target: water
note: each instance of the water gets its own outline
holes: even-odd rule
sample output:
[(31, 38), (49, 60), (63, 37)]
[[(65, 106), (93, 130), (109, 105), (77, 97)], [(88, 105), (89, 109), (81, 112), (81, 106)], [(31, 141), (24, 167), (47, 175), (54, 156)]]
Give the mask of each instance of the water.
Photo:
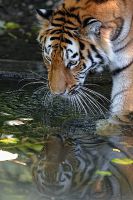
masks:
[[(132, 200), (133, 192), (133, 160), (132, 115), (128, 116), (130, 123), (122, 124), (118, 126), (111, 127), (107, 127), (99, 132), (99, 135), (96, 134), (96, 125), (97, 121), (107, 116), (106, 111), (102, 108), (106, 116), (96, 112), (94, 117), (92, 114), (85, 116), (83, 112), (78, 112), (77, 108), (71, 106), (71, 104), (59, 98), (54, 98), (54, 102), (43, 96), (46, 91), (38, 90), (42, 85), (34, 84), (24, 85), (35, 81), (32, 76), (37, 79), (37, 74), (29, 73), (28, 76), (31, 79), (19, 81), (27, 75), (23, 71), (19, 72), (12, 72), (11, 67), (9, 72), (7, 71), (2, 74), (0, 84), (0, 161), (0, 200), (50, 200), (74, 200), (78, 199), (91, 200)], [(107, 83), (108, 77), (103, 76), (102, 80), (92, 78), (90, 82), (94, 84), (101, 84), (101, 87), (93, 86), (93, 90), (102, 91), (109, 99), (110, 89), (110, 82)], [(33, 71), (39, 73), (41, 68), (35, 67)], [(108, 103), (98, 101), (108, 109)], [(107, 121), (101, 121), (104, 125)]]

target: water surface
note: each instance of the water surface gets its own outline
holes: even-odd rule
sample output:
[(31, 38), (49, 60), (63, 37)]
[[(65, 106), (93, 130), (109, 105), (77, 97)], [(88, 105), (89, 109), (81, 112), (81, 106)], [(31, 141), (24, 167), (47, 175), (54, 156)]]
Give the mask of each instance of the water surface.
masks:
[[(25, 76), (24, 72), (19, 72), (17, 77), (11, 74), (11, 69), (10, 72), (6, 71), (6, 75), (2, 75), (0, 83), (0, 163), (0, 200), (48, 200), (74, 200), (78, 199), (91, 200), (132, 200), (133, 192), (133, 163), (132, 114), (130, 117), (130, 123), (122, 124), (118, 128), (107, 129), (99, 135), (96, 134), (96, 124), (97, 120), (107, 118), (108, 102), (98, 99), (97, 100), (107, 108), (105, 110), (102, 106), (103, 114), (99, 111), (85, 115), (82, 109), (80, 112), (76, 107), (71, 105), (69, 102), (59, 98), (50, 99), (48, 95), (46, 98), (47, 89), (42, 89), (42, 83), (36, 84), (30, 82), (43, 81), (39, 79), (40, 71), (32, 71), (39, 74), (31, 78), (32, 72), (29, 80), (19, 75)], [(110, 89), (110, 82), (106, 83), (97, 81), (94, 77), (90, 82), (101, 86), (93, 85), (93, 90), (102, 92), (109, 99)], [(110, 78), (106, 77), (106, 80)]]

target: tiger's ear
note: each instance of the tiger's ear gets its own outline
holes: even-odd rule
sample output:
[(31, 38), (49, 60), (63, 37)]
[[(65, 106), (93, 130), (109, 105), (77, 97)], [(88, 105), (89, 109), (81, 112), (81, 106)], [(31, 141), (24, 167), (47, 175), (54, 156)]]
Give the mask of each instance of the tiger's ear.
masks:
[(98, 20), (94, 18), (90, 18), (92, 17), (85, 19), (83, 22), (83, 28), (85, 29), (85, 33), (89, 36), (90, 35), (99, 35), (100, 34), (100, 30), (102, 26), (102, 23)]
[(94, 18), (88, 18), (86, 19), (85, 19), (83, 23), (83, 27), (85, 35), (91, 39), (95, 39), (94, 40), (102, 38), (100, 39), (106, 39), (111, 40), (112, 37), (114, 33), (114, 25), (111, 21), (111, 23), (103, 23), (100, 21)]
[(36, 9), (37, 16), (36, 14), (37, 18), (42, 25), (44, 22), (48, 22), (50, 17), (52, 16), (53, 10), (40, 9)]

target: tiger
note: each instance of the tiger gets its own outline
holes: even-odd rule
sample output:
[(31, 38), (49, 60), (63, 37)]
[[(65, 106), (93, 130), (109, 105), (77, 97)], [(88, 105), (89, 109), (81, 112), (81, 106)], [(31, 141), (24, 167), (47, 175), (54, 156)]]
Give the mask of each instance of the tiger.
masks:
[[(133, 148), (131, 148), (132, 141), (132, 137), (112, 137), (109, 142), (104, 139), (92, 136), (80, 137), (80, 139), (77, 137), (74, 138), (70, 137), (64, 137), (62, 133), (57, 135), (50, 135), (44, 139), (44, 146), (34, 160), (32, 167), (32, 173), (33, 179), (38, 189), (45, 199), (52, 200), (50, 199), (59, 200), (89, 200), (118, 200), (125, 199), (132, 200), (133, 184), (133, 177), (132, 175), (133, 165), (130, 164), (131, 159), (129, 159), (131, 155)], [(114, 160), (118, 160), (118, 163), (113, 162), (113, 158)], [(131, 147), (124, 148), (128, 145)], [(126, 143), (122, 145), (122, 141)], [(124, 164), (120, 164), (123, 162)]]
[(87, 89), (84, 85), (86, 78), (89, 78), (89, 74), (93, 71), (97, 73), (109, 69), (112, 77), (112, 88), (111, 97), (110, 114), (113, 116), (120, 116), (127, 112), (133, 112), (133, 0), (64, 0), (53, 10), (37, 9), (37, 17), (39, 21), (40, 27), (38, 36), (38, 40), (42, 47), (42, 54), (44, 62), (48, 72), (48, 85), (50, 90), (53, 95), (60, 96), (67, 98), (75, 98), (76, 104), (85, 104), (85, 99), (89, 98), (92, 103), (94, 103), (92, 98), (86, 93)]

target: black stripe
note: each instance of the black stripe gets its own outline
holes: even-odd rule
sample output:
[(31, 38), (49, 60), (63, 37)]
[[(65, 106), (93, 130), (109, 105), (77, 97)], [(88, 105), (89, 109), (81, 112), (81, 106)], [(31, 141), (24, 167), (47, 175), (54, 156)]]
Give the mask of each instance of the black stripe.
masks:
[(74, 58), (79, 54), (77, 52), (73, 54), (72, 58)]
[[(80, 7), (72, 7), (68, 10), (71, 12), (75, 11), (76, 10), (80, 9)], [(78, 2), (78, 1), (77, 0), (77, 2)]]
[(104, 61), (104, 60), (102, 56), (100, 55), (98, 51), (97, 52), (97, 56), (96, 57), (102, 60), (103, 63)]
[(93, 64), (94, 60), (90, 52), (88, 50), (88, 57), (91, 61)]
[(132, 44), (133, 40), (132, 38), (127, 44), (124, 45), (126, 46), (120, 47), (122, 48), (115, 50), (117, 51), (113, 51), (116, 53), (122, 50), (128, 46), (128, 44), (129, 46), (131, 42)]
[[(83, 65), (83, 69), (82, 70), (86, 69), (87, 67), (87, 66), (84, 62)], [(84, 72), (83, 71), (83, 73), (84, 73)]]
[(68, 36), (73, 38), (73, 34), (68, 31), (66, 31), (62, 29), (56, 29), (51, 31), (50, 30), (50, 34), (59, 34), (64, 33), (62, 34), (67, 34)]
[(133, 60), (131, 63), (122, 68), (118, 68), (114, 70), (111, 72), (113, 77), (114, 76), (115, 76), (122, 72), (133, 64)]
[(80, 57), (81, 59), (85, 59), (81, 51), (80, 52)]
[(90, 46), (92, 50), (93, 51), (97, 54), (96, 57), (100, 59), (101, 59), (101, 60), (104, 64), (104, 60), (100, 53), (96, 48), (95, 45), (91, 44), (90, 45)]
[(81, 19), (80, 21), (79, 15), (77, 15), (73, 13), (71, 13), (67, 11), (65, 14), (66, 14), (66, 16), (76, 19), (81, 25)]
[(122, 25), (119, 27), (117, 29), (115, 34), (111, 40), (111, 41), (115, 41), (120, 35), (123, 29), (124, 20), (122, 19), (121, 18), (122, 22)]
[(68, 35), (68, 36), (73, 38), (73, 34), (68, 31), (63, 30), (63, 33)]
[(53, 30), (49, 33), (52, 34), (60, 34), (62, 30), (58, 29), (54, 30)]
[(84, 50), (85, 47), (84, 42), (83, 44), (80, 40), (79, 42), (80, 48), (82, 50)]
[(97, 49), (96, 49), (95, 45), (91, 44), (90, 45), (91, 48), (95, 53), (99, 54)]
[(71, 45), (73, 44), (72, 41), (66, 38), (63, 38), (61, 39), (63, 43), (64, 42), (68, 44), (72, 44)]
[(61, 24), (57, 24), (53, 22), (52, 21), (51, 25), (57, 27), (61, 27), (63, 25)]
[(75, 28), (67, 26), (63, 26), (67, 29), (72, 30), (78, 30), (77, 26), (76, 28)]
[(58, 21), (65, 22), (65, 18), (61, 17), (59, 17), (52, 20), (55, 21), (55, 20)]
[[(87, 26), (89, 22), (89, 20), (95, 19), (92, 17), (88, 17), (90, 18), (86, 18), (83, 22), (83, 28)], [(91, 22), (90, 23), (91, 25)]]
[(64, 16), (65, 13), (63, 11), (59, 10), (55, 12), (54, 15), (54, 16), (59, 14), (60, 15)]
[(79, 78), (83, 79), (84, 77), (84, 75), (79, 75)]
[(54, 40), (60, 40), (60, 37), (51, 37), (50, 39), (51, 41)]
[(75, 25), (72, 21), (68, 20), (64, 22), (70, 24), (72, 25)]
[(69, 52), (69, 51), (73, 53), (74, 52), (70, 49), (68, 49), (67, 52)]
[[(109, 0), (93, 0), (95, 3), (100, 4), (107, 2)], [(88, 5), (86, 4), (90, 3), (90, 0), (88, 0), (85, 4)]]

